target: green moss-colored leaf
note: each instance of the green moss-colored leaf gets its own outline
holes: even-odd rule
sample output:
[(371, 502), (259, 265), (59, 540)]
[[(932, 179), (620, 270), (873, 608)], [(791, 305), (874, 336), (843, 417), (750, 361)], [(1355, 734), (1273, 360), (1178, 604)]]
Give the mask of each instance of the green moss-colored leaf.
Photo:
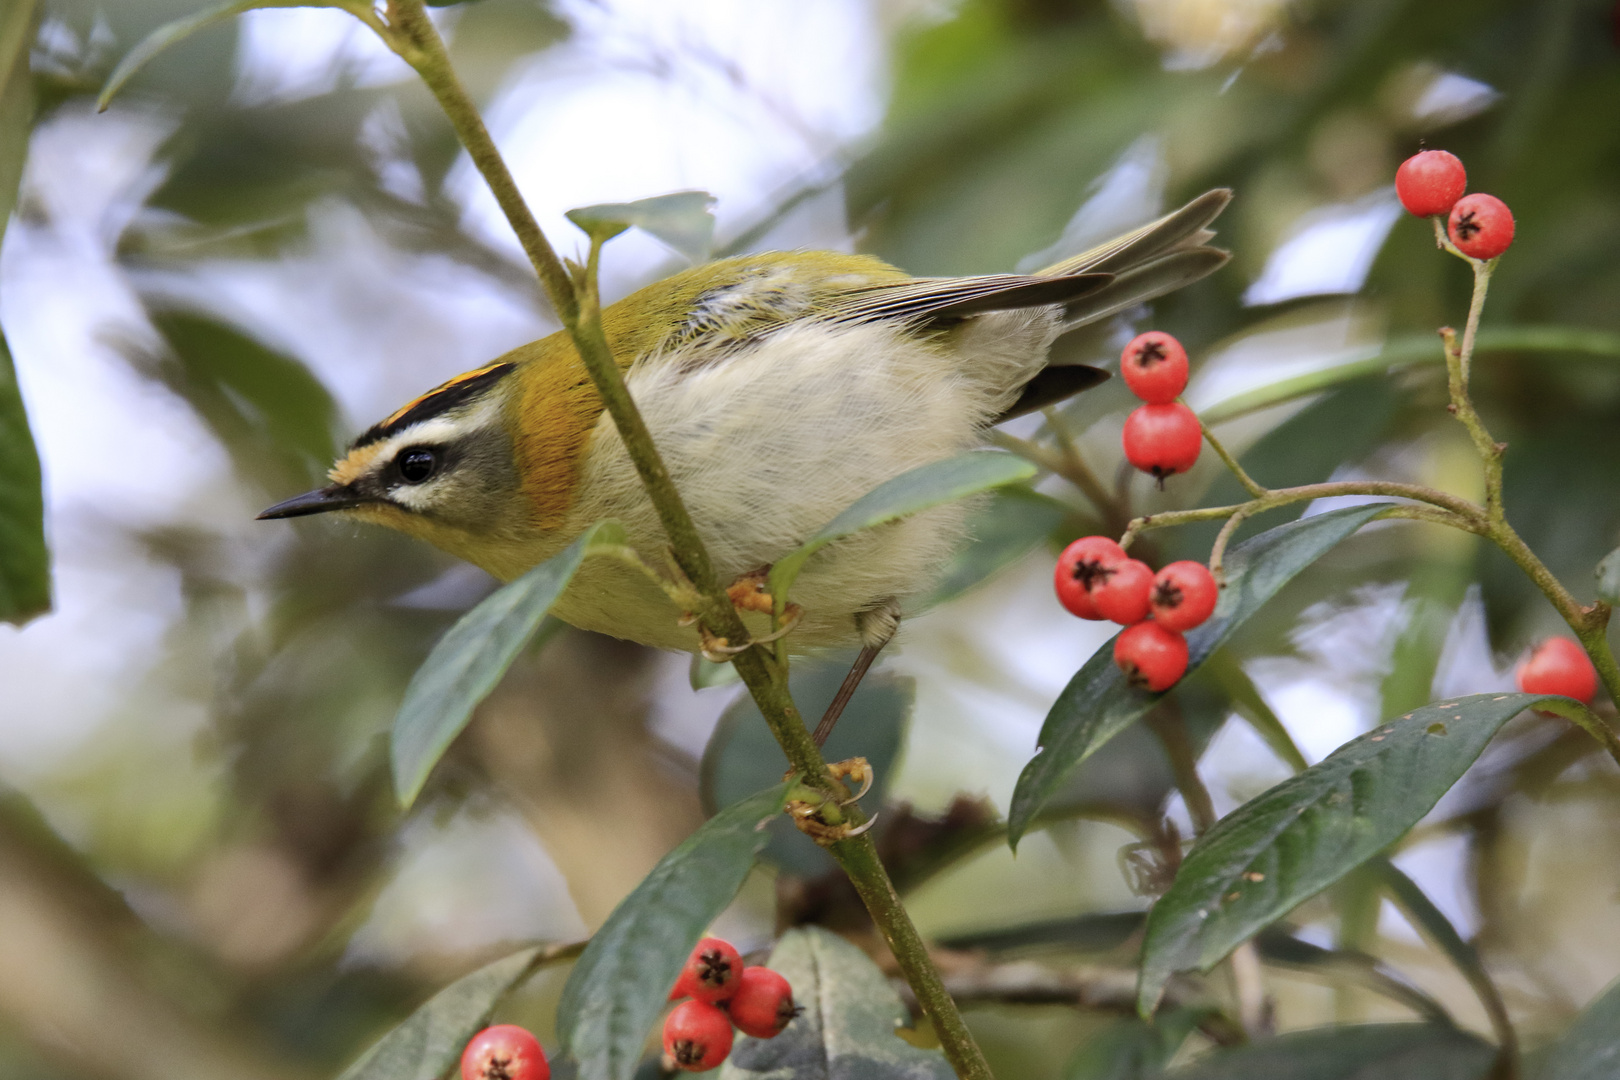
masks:
[(1259, 930), (1381, 852), (1414, 825), (1464, 773), (1501, 726), (1524, 709), (1552, 699), (1522, 694), (1481, 694), (1423, 707), (1353, 740), (1316, 765), (1278, 785), (1229, 814), (1199, 840), (1186, 857), (1170, 890), (1154, 905), (1148, 920), (1139, 988), (1139, 1008), (1151, 1013), (1172, 973), (1193, 969), (1207, 971)]
[(1165, 1010), (1151, 1022), (1132, 1017), (1115, 1021), (1083, 1044), (1065, 1066), (1062, 1080), (1154, 1080), (1162, 1075), (1163, 1068), (1176, 1053), (1199, 1021), (1200, 1013), (1191, 1009)]
[(1448, 1026), (1429, 1024), (1361, 1024), (1292, 1032), (1251, 1045), (1210, 1054), (1187, 1067), (1165, 1074), (1165, 1080), (1484, 1080), (1495, 1059), (1495, 1049), (1476, 1037)]
[(781, 1034), (767, 1041), (740, 1035), (719, 1076), (719, 1080), (953, 1080), (955, 1074), (941, 1053), (917, 1048), (899, 1038), (894, 1029), (908, 1018), (905, 1008), (883, 974), (860, 949), (827, 930), (811, 926), (791, 930), (779, 941), (767, 965), (787, 978), (803, 1011)]
[(707, 928), (736, 894), (766, 839), (765, 823), (781, 811), (790, 785), (781, 783), (722, 810), (664, 858), (608, 918), (579, 959), (565, 987), (557, 1012), (559, 1036), (578, 1064), (580, 1080), (630, 1080), (641, 1058), (643, 1045), (688, 954)]
[(1594, 1000), (1553, 1046), (1537, 1072), (1537, 1080), (1609, 1080), (1620, 1075), (1620, 981), (1616, 981)]
[(495, 592), (469, 611), (443, 636), (410, 681), (392, 729), (391, 760), (396, 793), (402, 805), (409, 806), (418, 795), (432, 768), (469, 720), (475, 707), (489, 694), (539, 628), (552, 604), (567, 586), (593, 543), (621, 543), (623, 529), (615, 522), (601, 522), (588, 530), (566, 549)]
[(1034, 465), (1013, 455), (997, 451), (972, 451), (917, 467), (883, 483), (858, 499), (796, 550), (775, 562), (769, 576), (770, 590), (780, 603), (785, 601), (792, 584), (808, 559), (823, 547), (842, 537), (981, 492), (1032, 478), (1037, 471)]
[[(1025, 767), (1016, 786), (1009, 815), (1009, 841), (1015, 846), (1037, 813), (1058, 790), (1071, 772), (1123, 729), (1146, 713), (1161, 696), (1131, 687), (1113, 663), (1111, 643), (1100, 647), (1072, 678), (1050, 710), (1040, 733), (1037, 754)], [(1214, 613), (1206, 623), (1187, 635), (1190, 654), (1189, 672), (1201, 664), (1284, 585), (1385, 508), (1388, 504), (1369, 504), (1313, 516), (1269, 530), (1229, 550), (1225, 562), (1227, 578)]]
[(445, 987), (397, 1027), (381, 1038), (341, 1075), (338, 1080), (434, 1080), (445, 1075), (459, 1059), (469, 1038), (488, 1024), (491, 1015), (503, 996), (531, 975), (545, 950), (531, 947), (480, 968)]
[(714, 196), (702, 191), (683, 191), (627, 203), (601, 204), (567, 211), (566, 217), (595, 240), (604, 241), (634, 226), (654, 236), (694, 263), (708, 259), (715, 223), (713, 212)]

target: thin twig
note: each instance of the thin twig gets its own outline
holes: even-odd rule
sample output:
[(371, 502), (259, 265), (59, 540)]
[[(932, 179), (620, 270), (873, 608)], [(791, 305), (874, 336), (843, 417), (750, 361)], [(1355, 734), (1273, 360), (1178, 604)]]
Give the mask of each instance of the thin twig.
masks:
[(1256, 498), (1262, 498), (1268, 494), (1270, 490), (1253, 480), (1214, 434), (1208, 425), (1200, 418), (1199, 424), (1204, 438), (1249, 494)]

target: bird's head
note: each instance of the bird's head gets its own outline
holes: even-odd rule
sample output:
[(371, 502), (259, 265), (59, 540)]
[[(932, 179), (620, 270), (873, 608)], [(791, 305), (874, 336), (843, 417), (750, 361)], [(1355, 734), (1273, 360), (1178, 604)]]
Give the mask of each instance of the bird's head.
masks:
[(483, 566), (492, 562), (486, 549), (491, 539), (522, 525), (527, 501), (522, 497), (510, 431), (505, 420), (506, 386), (517, 365), (502, 361), (461, 375), (417, 398), (360, 435), (330, 471), (330, 485), (283, 501), (259, 513), (258, 519), (276, 519), (334, 512), (408, 533)]

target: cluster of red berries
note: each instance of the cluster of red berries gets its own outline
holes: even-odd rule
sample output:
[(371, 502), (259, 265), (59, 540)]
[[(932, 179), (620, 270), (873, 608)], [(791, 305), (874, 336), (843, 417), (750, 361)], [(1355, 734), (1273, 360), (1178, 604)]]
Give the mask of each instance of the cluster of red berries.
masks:
[(1500, 199), (1482, 192), (1464, 196), (1467, 184), (1465, 167), (1457, 157), (1445, 151), (1431, 150), (1418, 153), (1401, 164), (1396, 173), (1396, 192), (1403, 206), (1414, 215), (1425, 217), (1446, 215), (1448, 236), (1454, 247), (1477, 261), (1493, 259), (1505, 252), (1514, 239), (1515, 223), (1510, 210)]
[(1078, 618), (1113, 621), (1128, 628), (1115, 639), (1114, 660), (1133, 684), (1156, 692), (1168, 689), (1184, 675), (1190, 658), (1183, 633), (1207, 621), (1216, 606), (1218, 587), (1211, 572), (1200, 563), (1185, 560), (1169, 564), (1155, 574), (1147, 564), (1128, 557), (1118, 543), (1104, 536), (1088, 536), (1072, 542), (1060, 555), (1055, 572), (1055, 588), (1060, 603)]
[(1569, 696), (1587, 705), (1591, 703), (1597, 691), (1597, 674), (1590, 658), (1576, 642), (1564, 637), (1546, 639), (1536, 647), (1518, 672), (1518, 685), (1523, 693)]
[(696, 945), (669, 995), (671, 1001), (688, 997), (669, 1014), (662, 1031), (665, 1067), (697, 1072), (717, 1068), (729, 1054), (733, 1043), (733, 1027), (754, 1038), (768, 1039), (780, 1034), (801, 1010), (794, 1003), (789, 982), (774, 970), (758, 966), (745, 966), (738, 951), (729, 943), (719, 938), (704, 938)]
[(1150, 331), (1133, 338), (1121, 355), (1121, 373), (1129, 389), (1145, 403), (1132, 412), (1125, 423), (1122, 442), (1125, 454), (1133, 466), (1156, 477), (1162, 488), (1164, 477), (1189, 470), (1197, 460), (1202, 444), (1202, 431), (1196, 414), (1178, 399), (1188, 382), (1189, 366), (1186, 350), (1176, 338), (1162, 331)]

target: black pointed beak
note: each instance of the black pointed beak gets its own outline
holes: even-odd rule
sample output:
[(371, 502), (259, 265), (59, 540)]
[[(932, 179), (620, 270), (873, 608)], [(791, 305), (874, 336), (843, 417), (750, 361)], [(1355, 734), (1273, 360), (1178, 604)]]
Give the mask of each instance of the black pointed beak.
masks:
[(276, 504), (257, 515), (257, 520), (280, 519), (309, 515), (351, 508), (373, 500), (342, 485), (333, 485), (320, 489), (314, 490)]

